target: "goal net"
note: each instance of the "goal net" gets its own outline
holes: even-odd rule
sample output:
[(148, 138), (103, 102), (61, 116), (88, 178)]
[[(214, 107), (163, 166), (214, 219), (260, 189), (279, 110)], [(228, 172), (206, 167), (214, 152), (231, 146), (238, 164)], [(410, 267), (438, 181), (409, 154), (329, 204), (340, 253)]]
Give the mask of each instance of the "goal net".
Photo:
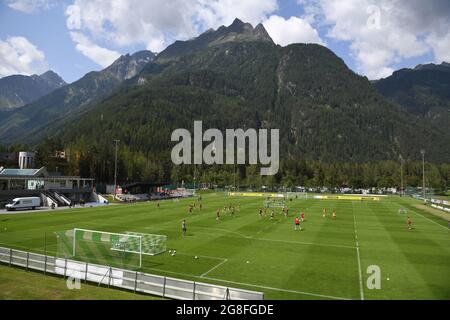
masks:
[(142, 265), (142, 237), (133, 235), (124, 234), (82, 229), (75, 228), (71, 230), (56, 232), (57, 240), (57, 256), (60, 258), (72, 259), (97, 264), (126, 268), (140, 268)]
[(142, 241), (141, 245), (142, 249), (142, 254), (147, 255), (156, 255), (162, 253), (166, 251), (167, 240), (167, 236), (163, 235), (150, 234), (131, 232), (126, 232), (126, 235), (132, 235), (141, 237)]
[(71, 230), (56, 232), (57, 240), (57, 256), (61, 258), (73, 259), (95, 264), (99, 264), (124, 268), (138, 268), (142, 267), (142, 255), (155, 255), (166, 251), (167, 236), (132, 232), (116, 233), (75, 228)]
[(308, 195), (307, 192), (287, 192), (286, 196), (288, 200), (289, 199), (299, 199), (304, 200), (308, 199)]
[(75, 229), (55, 233), (57, 236), (57, 251), (59, 257), (70, 258), (93, 263), (124, 267), (142, 267), (142, 255), (154, 255), (166, 252), (167, 236), (163, 235), (148, 234), (131, 232), (119, 233), (108, 232), (75, 228)]

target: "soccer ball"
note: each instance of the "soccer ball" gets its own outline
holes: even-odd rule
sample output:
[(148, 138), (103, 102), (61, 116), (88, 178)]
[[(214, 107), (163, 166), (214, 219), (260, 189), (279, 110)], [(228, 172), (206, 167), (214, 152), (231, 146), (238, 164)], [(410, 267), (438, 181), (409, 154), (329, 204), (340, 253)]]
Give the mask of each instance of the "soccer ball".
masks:
[(194, 259), (198, 259), (198, 256), (195, 256)]

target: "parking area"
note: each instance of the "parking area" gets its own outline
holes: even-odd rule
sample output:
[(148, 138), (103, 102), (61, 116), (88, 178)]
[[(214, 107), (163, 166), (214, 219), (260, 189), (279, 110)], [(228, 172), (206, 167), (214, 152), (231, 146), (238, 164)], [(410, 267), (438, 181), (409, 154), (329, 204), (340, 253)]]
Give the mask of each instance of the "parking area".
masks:
[(37, 208), (34, 210), (28, 209), (13, 211), (8, 211), (5, 209), (0, 209), (0, 215), (3, 214), (29, 214), (41, 212), (55, 211), (64, 210), (68, 210), (76, 208), (76, 209), (83, 208), (88, 208), (100, 206), (111, 205), (115, 205), (113, 204), (107, 204), (95, 202), (91, 202), (93, 203), (87, 203), (83, 206), (79, 205), (77, 205), (74, 207), (63, 206), (52, 209), (51, 207), (41, 207)]

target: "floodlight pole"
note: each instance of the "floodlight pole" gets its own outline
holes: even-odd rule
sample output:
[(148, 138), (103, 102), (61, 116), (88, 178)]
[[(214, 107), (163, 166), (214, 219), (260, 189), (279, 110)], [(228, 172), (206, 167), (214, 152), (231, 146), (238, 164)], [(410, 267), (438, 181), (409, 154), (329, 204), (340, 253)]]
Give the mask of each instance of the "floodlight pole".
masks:
[(196, 192), (196, 166), (194, 163), (194, 196)]
[(116, 198), (117, 186), (117, 162), (118, 146), (118, 142), (120, 142), (120, 140), (116, 140), (118, 139), (112, 141), (116, 142), (115, 143), (115, 162), (114, 179), (114, 199)]
[(401, 170), (401, 183), (400, 196), (403, 197), (404, 195), (403, 178), (403, 158), (401, 154), (399, 157), (400, 158)]
[(425, 156), (425, 150), (423, 149), (420, 151), (422, 155), (422, 165), (423, 177), (422, 190), (424, 203), (426, 203), (426, 200), (425, 195), (426, 197), (425, 188), (425, 164), (424, 160)]
[(233, 170), (234, 186), (234, 191), (236, 191), (236, 165), (234, 162), (233, 166)]

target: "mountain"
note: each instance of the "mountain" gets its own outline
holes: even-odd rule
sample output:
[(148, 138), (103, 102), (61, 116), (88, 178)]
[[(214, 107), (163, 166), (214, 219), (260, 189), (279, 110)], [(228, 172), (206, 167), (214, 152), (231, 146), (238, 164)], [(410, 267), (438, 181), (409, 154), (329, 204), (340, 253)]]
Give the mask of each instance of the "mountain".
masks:
[(26, 136), (33, 136), (52, 124), (64, 121), (67, 115), (82, 113), (91, 104), (109, 95), (125, 81), (133, 77), (140, 72), (145, 65), (153, 60), (155, 56), (151, 51), (141, 51), (131, 55), (128, 54), (120, 57), (111, 65), (102, 71), (89, 73), (77, 81), (62, 87), (15, 111), (6, 113), (0, 113), (0, 139), (5, 142), (18, 141), (24, 141)]
[(193, 53), (211, 46), (223, 44), (229, 42), (245, 42), (258, 41), (267, 42), (273, 44), (272, 40), (265, 29), (262, 24), (258, 24), (254, 29), (251, 24), (245, 23), (238, 19), (235, 19), (233, 23), (228, 27), (222, 26), (216, 30), (210, 29), (199, 36), (193, 39), (186, 41), (176, 41), (157, 56), (160, 62), (161, 61), (182, 55)]
[(92, 106), (81, 116), (72, 116), (65, 122), (50, 126), (45, 133), (58, 135), (64, 143), (79, 151), (97, 155), (89, 163), (91, 173), (103, 168), (112, 154), (110, 140), (118, 138), (130, 154), (124, 161), (133, 168), (163, 159), (164, 166), (170, 165), (171, 133), (176, 127), (192, 130), (193, 120), (203, 120), (204, 128), (280, 128), (281, 158), (286, 159), (311, 159), (326, 162), (364, 162), (397, 159), (399, 154), (409, 159), (419, 159), (419, 149), (427, 147), (427, 157), (430, 161), (443, 162), (450, 160), (449, 134), (412, 114), (400, 106), (385, 99), (367, 79), (352, 72), (339, 57), (323, 46), (312, 44), (295, 44), (283, 47), (274, 44), (261, 25), (255, 27), (235, 19), (232, 25), (209, 31), (192, 40), (174, 43), (144, 67), (140, 74), (130, 80), (115, 93)]
[(420, 65), (412, 69), (404, 69), (397, 71), (390, 77), (374, 82), (375, 87), (388, 99), (401, 105), (409, 112), (428, 121), (433, 125), (441, 128), (450, 132), (450, 64), (444, 62), (440, 65), (432, 64)]
[(6, 111), (21, 107), (57, 89), (66, 85), (65, 81), (57, 74), (52, 71), (48, 71), (40, 75), (25, 76), (23, 75), (14, 75), (5, 77), (0, 79), (0, 111)]
[[(36, 126), (29, 133), (23, 124), (17, 124), (22, 134), (14, 135), (12, 130), (0, 132), (0, 139), (5, 139), (40, 144), (45, 136), (55, 137), (69, 154), (71, 173), (92, 176), (99, 181), (112, 181), (114, 152), (113, 139), (120, 139), (119, 165), (118, 169), (122, 176), (133, 181), (167, 181), (181, 169), (171, 165), (170, 154), (173, 144), (171, 134), (174, 129), (185, 128), (191, 131), (195, 120), (202, 120), (204, 128), (217, 128), (223, 130), (230, 128), (280, 128), (280, 154), (283, 166), (286, 161), (295, 163), (312, 160), (325, 164), (346, 163), (361, 163), (398, 159), (399, 154), (410, 160), (420, 160), (420, 148), (426, 148), (428, 161), (437, 163), (450, 162), (449, 135), (447, 131), (434, 125), (429, 121), (410, 112), (400, 105), (385, 98), (366, 77), (359, 76), (349, 69), (342, 60), (327, 48), (314, 44), (294, 44), (284, 47), (274, 44), (261, 25), (254, 28), (236, 19), (230, 26), (208, 31), (191, 40), (176, 42), (144, 65), (136, 75), (118, 83), (114, 90), (104, 91), (82, 107), (74, 102), (65, 114), (59, 113), (57, 120)], [(48, 119), (54, 99), (52, 95), (47, 107), (40, 101), (41, 111)], [(70, 98), (83, 97), (83, 90), (77, 90)], [(220, 177), (227, 176), (227, 167), (219, 167), (223, 172)], [(293, 166), (293, 175), (302, 168)], [(360, 177), (359, 172), (350, 172), (351, 176)], [(90, 81), (85, 90), (91, 88), (95, 82)]]
[(446, 72), (450, 72), (450, 63), (444, 62), (443, 61), (440, 65), (432, 64), (434, 63), (419, 65), (414, 68), (414, 70), (433, 70)]

